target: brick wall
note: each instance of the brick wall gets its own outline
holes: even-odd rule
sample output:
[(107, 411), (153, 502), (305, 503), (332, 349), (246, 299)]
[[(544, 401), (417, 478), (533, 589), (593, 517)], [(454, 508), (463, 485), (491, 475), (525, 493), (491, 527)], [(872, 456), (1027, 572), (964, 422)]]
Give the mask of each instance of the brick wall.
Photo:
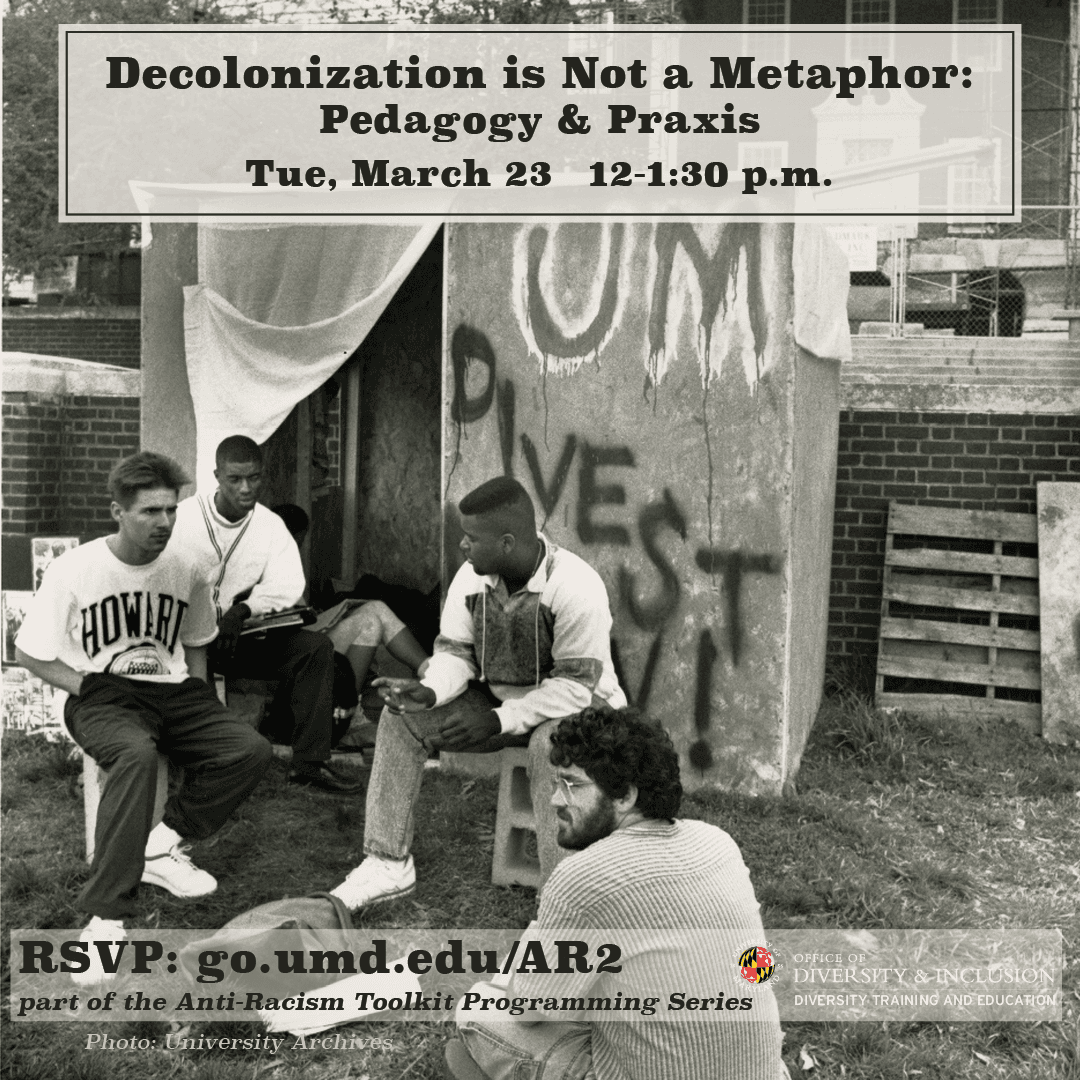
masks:
[(2, 481), (0, 485), (2, 527), (3, 533), (54, 532), (59, 530), (60, 484), (61, 402), (56, 396), (31, 392), (4, 393), (2, 407)]
[(133, 368), (140, 367), (141, 330), (139, 317), (74, 317), (67, 315), (17, 315), (5, 313), (3, 320), (3, 346), (4, 350), (66, 357)]
[(840, 420), (828, 649), (833, 658), (850, 658), (864, 679), (876, 658), (880, 618), (885, 527), (888, 503), (891, 499), (920, 505), (1035, 513), (1037, 481), (1080, 481), (1080, 415), (1021, 415), (842, 410)]
[(63, 446), (60, 485), (64, 506), (60, 509), (64, 534), (103, 534), (115, 531), (105, 491), (108, 474), (118, 460), (140, 450), (140, 398), (133, 397), (73, 396), (66, 399), (62, 417), (62, 434)]
[(118, 459), (139, 450), (139, 397), (61, 395), (25, 391), (3, 393), (3, 434), (2, 527), (4, 534), (57, 534), (89, 537), (113, 531), (104, 489), (108, 473)]

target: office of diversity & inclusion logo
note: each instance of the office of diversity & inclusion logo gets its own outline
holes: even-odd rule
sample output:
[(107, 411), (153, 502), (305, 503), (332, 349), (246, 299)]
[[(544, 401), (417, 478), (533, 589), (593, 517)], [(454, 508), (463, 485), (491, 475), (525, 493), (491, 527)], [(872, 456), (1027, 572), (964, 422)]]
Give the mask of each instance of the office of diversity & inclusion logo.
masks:
[(742, 978), (748, 982), (755, 985), (764, 983), (773, 977), (777, 965), (772, 948), (767, 945), (761, 945), (751, 946), (740, 953), (737, 961)]

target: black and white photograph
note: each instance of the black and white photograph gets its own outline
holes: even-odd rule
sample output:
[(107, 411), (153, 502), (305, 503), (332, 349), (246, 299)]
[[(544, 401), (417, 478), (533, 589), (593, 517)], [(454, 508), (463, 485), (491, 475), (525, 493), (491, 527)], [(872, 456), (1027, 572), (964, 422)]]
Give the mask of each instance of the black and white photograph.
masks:
[(31, 544), (34, 587), (35, 591), (39, 588), (45, 571), (52, 561), (78, 545), (79, 537), (34, 537)]
[(18, 667), (5, 669), (3, 681), (3, 705), (5, 731), (18, 731), (42, 741), (64, 744), (52, 752), (62, 756), (70, 754), (71, 744), (57, 720), (53, 687)]
[(24, 618), (28, 606), (32, 599), (32, 593), (18, 590), (4, 590), (0, 595), (0, 606), (2, 610), (4, 632), (3, 645), (3, 660), (5, 664), (15, 664), (15, 639)]
[(1079, 1080), (1080, 1065), (1080, 8), (1075, 0), (393, 0), (9, 0), (3, 22), (3, 908), (11, 949), (9, 1011), (0, 1021), (5, 1078), (33, 1080)]

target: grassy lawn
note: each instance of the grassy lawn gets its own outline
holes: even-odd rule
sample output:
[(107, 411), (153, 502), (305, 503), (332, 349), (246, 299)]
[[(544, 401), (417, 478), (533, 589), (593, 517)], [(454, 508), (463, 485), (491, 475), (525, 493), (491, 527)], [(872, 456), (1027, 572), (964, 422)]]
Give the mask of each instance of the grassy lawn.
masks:
[[(1066, 939), (1065, 1012), (1062, 1023), (785, 1023), (784, 1055), (793, 1076), (862, 1080), (983, 1078), (1080, 1079), (1080, 751), (1051, 747), (1009, 725), (882, 717), (853, 694), (826, 701), (798, 776), (798, 794), (779, 801), (716, 794), (684, 800), (683, 815), (712, 821), (735, 837), (752, 872), (766, 928), (1061, 928)], [(350, 1053), (318, 1050), (207, 1052), (86, 1052), (86, 1034), (105, 1030), (111, 1038), (162, 1037), (167, 1025), (150, 1021), (107, 1024), (13, 1022), (4, 1017), (1, 1074), (14, 1080), (258, 1080), (372, 1080), (441, 1078), (443, 1043), (454, 1028), (444, 1023), (367, 1023), (337, 1030), (391, 1041), (394, 1049)], [(283, 766), (276, 763), (255, 794), (219, 834), (195, 850), (196, 861), (221, 879), (217, 894), (200, 902), (178, 901), (157, 889), (144, 889), (142, 927), (211, 928), (258, 902), (332, 887), (360, 858), (364, 805), (287, 787)], [(3, 929), (78, 927), (85, 922), (71, 902), (85, 875), (79, 762), (38, 738), (7, 734), (3, 744)], [(497, 783), (432, 774), (425, 778), (415, 853), (419, 876), (416, 896), (382, 908), (360, 927), (524, 927), (534, 914), (535, 894), (526, 888), (495, 888), (489, 884)], [(192, 1032), (240, 1037), (262, 1034), (254, 1023), (196, 1025)]]

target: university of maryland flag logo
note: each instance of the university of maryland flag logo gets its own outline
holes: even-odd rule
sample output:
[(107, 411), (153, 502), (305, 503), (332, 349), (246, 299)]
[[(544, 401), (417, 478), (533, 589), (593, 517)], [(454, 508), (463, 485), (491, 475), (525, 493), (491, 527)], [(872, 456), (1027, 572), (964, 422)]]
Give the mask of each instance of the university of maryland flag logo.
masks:
[(748, 982), (752, 984), (760, 984), (769, 980), (774, 972), (774, 961), (772, 953), (765, 946), (753, 946), (741, 953), (738, 960), (741, 975)]

